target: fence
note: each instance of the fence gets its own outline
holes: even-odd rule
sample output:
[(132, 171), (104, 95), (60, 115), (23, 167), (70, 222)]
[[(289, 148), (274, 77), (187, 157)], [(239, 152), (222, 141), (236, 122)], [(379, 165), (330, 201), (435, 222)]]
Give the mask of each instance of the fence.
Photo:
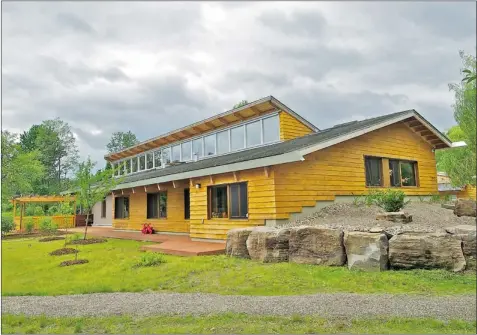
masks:
[[(65, 215), (63, 216), (24, 216), (22, 219), (22, 224), (21, 230), (25, 229), (27, 223), (31, 220), (33, 223), (35, 229), (39, 229), (41, 223), (43, 219), (47, 217), (51, 218), (53, 224), (56, 224), (60, 228), (70, 228), (75, 227), (75, 215)], [(20, 217), (16, 216), (14, 219), (15, 227), (16, 230), (20, 230)]]

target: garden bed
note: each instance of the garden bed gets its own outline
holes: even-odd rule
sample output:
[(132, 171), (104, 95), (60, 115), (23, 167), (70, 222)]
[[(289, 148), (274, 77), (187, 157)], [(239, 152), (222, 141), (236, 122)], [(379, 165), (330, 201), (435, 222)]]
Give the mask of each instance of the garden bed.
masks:
[(73, 248), (60, 248), (62, 249), (58, 249), (50, 253), (51, 256), (56, 256), (70, 254), (74, 254), (78, 252), (80, 252), (79, 251)]
[(83, 240), (85, 239), (73, 240), (71, 241), (67, 244), (80, 245), (85, 245), (99, 243), (104, 243), (108, 241), (106, 239), (96, 238), (90, 238), (90, 239)]
[(62, 262), (59, 266), (61, 267), (68, 266), (83, 264), (88, 263), (89, 261), (85, 259), (80, 259), (76, 260), (70, 260)]
[(65, 238), (66, 237), (56, 236), (49, 236), (51, 237), (47, 237), (40, 239), (39, 238), (39, 242), (47, 242), (51, 241), (64, 240)]

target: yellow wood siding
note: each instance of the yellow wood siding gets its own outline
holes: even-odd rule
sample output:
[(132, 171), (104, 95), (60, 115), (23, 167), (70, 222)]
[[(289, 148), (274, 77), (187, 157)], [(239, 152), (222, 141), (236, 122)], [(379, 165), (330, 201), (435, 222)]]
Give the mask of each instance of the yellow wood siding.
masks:
[(304, 124), (289, 114), (283, 111), (279, 113), (280, 123), (280, 139), (283, 141), (291, 140), (292, 139), (306, 135), (312, 132), (312, 130)]
[(463, 191), (459, 192), (460, 193), (456, 196), (459, 198), (467, 199), (471, 199), (476, 200), (476, 187), (475, 187), (471, 185), (467, 185)]
[[(129, 200), (129, 219), (114, 219), (115, 202), (114, 198), (122, 196), (118, 193), (113, 199), (113, 204), (112, 208), (113, 214), (113, 218), (112, 223), (114, 228), (120, 229), (141, 230), (144, 223), (149, 223), (157, 232), (181, 232), (185, 233), (189, 231), (189, 220), (184, 219), (184, 186), (175, 189), (172, 183), (161, 185), (161, 191), (167, 192), (167, 218), (162, 219), (147, 219), (147, 194), (142, 186), (135, 189), (135, 193), (128, 192)], [(158, 192), (157, 186), (149, 186), (146, 190), (151, 193)]]
[[(274, 167), (276, 206), (277, 215), (288, 218), (290, 213), (302, 211), (303, 206), (313, 206), (318, 200), (333, 200), (338, 195), (362, 195), (375, 188), (366, 188), (365, 183), (364, 155), (402, 159), (418, 161), (418, 176), (419, 186), (399, 188), (409, 195), (422, 195), (437, 194), (437, 178), (435, 157), (429, 145), (404, 125), (400, 123), (379, 129), (359, 137), (310, 154), (305, 157), (305, 161), (279, 165)], [(386, 179), (386, 170), (382, 175)]]
[[(193, 179), (193, 184), (200, 183), (201, 187), (196, 189), (192, 184), (190, 189), (191, 211), (191, 217), (190, 234), (191, 238), (201, 238), (224, 239), (228, 230), (236, 228), (264, 225), (266, 219), (270, 219), (275, 217), (275, 204), (274, 181), (273, 176), (269, 173), (267, 178), (264, 168), (241, 171), (236, 173), (237, 181), (232, 173), (221, 174), (212, 176), (212, 183), (210, 177), (196, 178)], [(248, 211), (249, 215), (247, 219), (208, 219), (207, 188), (209, 186), (239, 182), (248, 181)]]

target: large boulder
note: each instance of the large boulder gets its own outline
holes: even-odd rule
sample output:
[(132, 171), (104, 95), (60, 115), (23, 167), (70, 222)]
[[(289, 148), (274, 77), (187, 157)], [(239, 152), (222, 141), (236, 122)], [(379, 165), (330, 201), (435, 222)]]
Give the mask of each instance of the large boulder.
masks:
[(384, 212), (386, 213), (381, 213), (376, 215), (376, 220), (382, 220), (394, 222), (399, 223), (407, 223), (412, 222), (412, 215), (409, 214), (404, 212)]
[(466, 262), (462, 250), (462, 241), (454, 237), (450, 234), (442, 233), (405, 233), (393, 236), (389, 241), (389, 255), (390, 267), (398, 269), (405, 269), (422, 268), (426, 269), (441, 268), (451, 270), (456, 272), (464, 270), (466, 266)]
[(476, 217), (477, 208), (476, 201), (471, 199), (457, 199), (456, 203), (455, 204), (454, 214), (458, 216), (458, 217), (463, 216), (467, 216)]
[(343, 243), (343, 231), (340, 229), (335, 229), (316, 227), (303, 226), (292, 228), (290, 232), (289, 249), (289, 261), (295, 263), (340, 266), (344, 265), (346, 261), (346, 256)]
[(260, 261), (265, 263), (280, 262), (288, 262), (290, 229), (276, 229), (269, 227), (259, 227), (252, 231), (249, 236), (246, 243), (247, 249), (251, 259)]
[(449, 227), (445, 228), (446, 231), (454, 236), (458, 239), (462, 241), (462, 248), (465, 259), (466, 257), (467, 267), (475, 268), (476, 263), (477, 254), (476, 235), (476, 225), (456, 225), (458, 226)]
[(388, 250), (388, 237), (383, 233), (376, 233), (352, 231), (350, 232), (345, 232), (344, 237), (344, 244), (346, 252), (348, 267), (350, 270), (357, 269), (367, 271), (383, 271), (389, 269)]
[(246, 242), (251, 232), (256, 228), (251, 227), (249, 228), (242, 228), (232, 229), (227, 232), (226, 249), (226, 255), (237, 257), (246, 258), (250, 258), (249, 254), (247, 249)]

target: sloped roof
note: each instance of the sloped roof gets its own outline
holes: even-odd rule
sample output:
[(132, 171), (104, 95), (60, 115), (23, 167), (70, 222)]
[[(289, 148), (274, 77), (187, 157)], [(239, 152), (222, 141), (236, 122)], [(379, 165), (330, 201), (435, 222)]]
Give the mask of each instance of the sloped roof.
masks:
[[(140, 183), (140, 185), (136, 182), (148, 180), (157, 180), (155, 182), (163, 177), (182, 174), (193, 171), (208, 169), (221, 166), (229, 166), (236, 163), (245, 163), (271, 157), (277, 157), (285, 154), (299, 151), (303, 155), (313, 151), (320, 150), (320, 145), (328, 146), (347, 140), (347, 136), (352, 135), (355, 137), (378, 128), (400, 121), (414, 122), (416, 116), (424, 121), (427, 127), (433, 127), (414, 110), (408, 110), (359, 121), (355, 121), (337, 125), (327, 129), (301, 137), (287, 141), (275, 144), (228, 154), (224, 155), (200, 160), (195, 162), (185, 163), (179, 165), (147, 171), (123, 177), (122, 183), (115, 188), (117, 189), (145, 185), (148, 183)], [(451, 147), (451, 142), (442, 134), (436, 130), (438, 134), (442, 136), (443, 142), (447, 147)]]

